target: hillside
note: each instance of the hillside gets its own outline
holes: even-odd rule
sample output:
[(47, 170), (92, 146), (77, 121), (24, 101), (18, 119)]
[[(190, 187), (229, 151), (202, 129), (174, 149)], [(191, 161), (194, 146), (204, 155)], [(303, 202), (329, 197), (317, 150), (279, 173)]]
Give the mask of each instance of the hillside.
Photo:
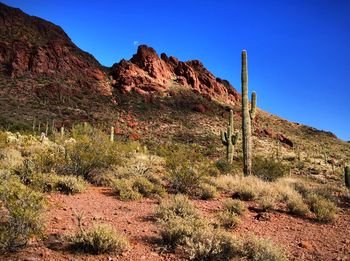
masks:
[[(220, 131), (227, 129), (229, 111), (233, 111), (234, 129), (241, 131), (241, 94), (228, 81), (215, 76), (198, 60), (180, 61), (175, 57), (157, 53), (152, 47), (140, 45), (136, 53), (128, 60), (124, 59), (109, 68), (103, 66), (91, 55), (78, 48), (60, 27), (40, 18), (27, 15), (20, 10), (0, 3), (0, 176), (4, 184), (0, 183), (0, 196), (19, 192), (15, 191), (6, 192), (9, 187), (18, 188), (23, 197), (28, 193), (37, 199), (42, 195), (50, 203), (43, 216), (48, 226), (44, 231), (45, 236), (14, 253), (5, 252), (7, 260), (25, 260), (26, 255), (39, 260), (76, 258), (83, 260), (105, 260), (110, 254), (95, 255), (76, 253), (68, 247), (63, 234), (77, 230), (75, 224), (80, 212), (84, 211), (86, 220), (81, 226), (87, 228), (97, 221), (109, 222), (130, 239), (131, 250), (120, 256), (117, 252), (111, 256), (125, 260), (188, 260), (186, 244), (179, 247), (164, 245), (164, 234), (159, 232), (157, 208), (170, 195), (180, 192), (189, 196), (189, 201), (201, 214), (189, 214), (195, 220), (204, 219), (197, 224), (185, 224), (186, 229), (202, 225), (206, 235), (216, 238), (217, 227), (221, 228), (219, 213), (228, 198), (233, 198), (246, 212), (240, 216), (233, 215), (233, 225), (226, 232), (245, 238), (248, 231), (281, 244), (290, 260), (345, 260), (350, 254), (348, 250), (349, 192), (344, 185), (344, 165), (350, 162), (350, 143), (339, 140), (334, 134), (283, 119), (258, 108), (253, 123), (254, 175), (261, 177), (242, 177), (242, 140), (237, 140), (233, 165), (227, 165), (225, 148), (220, 140)], [(242, 244), (248, 249), (252, 242), (243, 240)], [(178, 226), (163, 218), (166, 226)], [(0, 242), (7, 234), (0, 229)], [(253, 259), (246, 251), (238, 254)], [(330, 230), (328, 243), (323, 234)], [(114, 142), (109, 142), (111, 126)], [(0, 203), (12, 200), (3, 196)], [(174, 222), (184, 221), (175, 217)], [(47, 137), (39, 137), (45, 131)]]

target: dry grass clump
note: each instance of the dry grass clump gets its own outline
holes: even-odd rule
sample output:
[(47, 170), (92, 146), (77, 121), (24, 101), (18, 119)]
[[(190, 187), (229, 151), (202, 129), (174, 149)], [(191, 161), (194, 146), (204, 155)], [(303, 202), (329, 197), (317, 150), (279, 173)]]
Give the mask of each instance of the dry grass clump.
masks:
[(99, 224), (94, 226), (90, 229), (86, 231), (83, 229), (79, 231), (76, 235), (69, 237), (69, 241), (72, 249), (89, 253), (94, 254), (112, 253), (121, 254), (129, 248), (129, 243), (127, 239), (110, 225), (108, 224)]
[(288, 259), (286, 255), (283, 250), (274, 243), (266, 239), (258, 238), (254, 236), (251, 236), (245, 240), (243, 248), (244, 254), (248, 259), (248, 260), (259, 261), (267, 261), (265, 260), (274, 261), (287, 261)]
[(217, 217), (219, 221), (220, 225), (221, 225), (226, 228), (234, 228), (238, 226), (241, 222), (240, 215), (244, 214), (246, 210), (244, 203), (239, 200), (227, 199), (229, 200), (224, 201), (223, 205), (223, 209), (217, 213)]
[(218, 193), (216, 187), (210, 184), (206, 183), (201, 183), (198, 187), (195, 193), (197, 197), (198, 197), (203, 200), (207, 200), (212, 199), (216, 197)]
[(189, 255), (189, 259), (194, 260), (230, 260), (233, 258), (241, 256), (242, 248), (242, 240), (226, 232), (218, 230), (207, 230), (203, 231), (198, 231), (194, 233), (192, 237), (188, 238), (186, 241), (186, 245), (185, 250)]
[(325, 198), (316, 194), (312, 194), (307, 197), (307, 198), (311, 211), (315, 214), (316, 218), (317, 221), (326, 223), (334, 221), (336, 217), (338, 209), (334, 203), (328, 199)]

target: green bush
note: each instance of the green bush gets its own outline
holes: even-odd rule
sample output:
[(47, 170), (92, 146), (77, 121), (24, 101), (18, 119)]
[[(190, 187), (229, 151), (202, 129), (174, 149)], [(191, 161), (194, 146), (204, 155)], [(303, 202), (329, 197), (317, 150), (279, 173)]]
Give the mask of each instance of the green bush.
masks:
[(320, 222), (324, 222), (326, 223), (334, 221), (338, 210), (335, 204), (331, 201), (321, 196), (314, 194), (312, 194), (307, 197), (308, 204), (310, 205), (310, 209), (316, 216), (316, 220)]
[(228, 233), (218, 230), (200, 230), (193, 234), (193, 236), (187, 239), (185, 248), (191, 260), (231, 260), (237, 257), (237, 258), (241, 256), (242, 248), (243, 245), (241, 240), (235, 237)]
[(99, 224), (87, 231), (83, 230), (79, 231), (76, 235), (69, 238), (72, 248), (75, 249), (93, 254), (98, 254), (109, 253), (113, 252), (117, 254), (121, 254), (129, 248), (129, 244), (126, 238), (108, 224)]
[(12, 250), (25, 245), (31, 237), (40, 235), (43, 228), (42, 214), (44, 210), (44, 199), (42, 194), (34, 191), (24, 185), (15, 177), (1, 175), (0, 192), (1, 213), (0, 228), (0, 251)]
[(203, 157), (193, 146), (177, 145), (172, 148), (165, 151), (166, 165), (166, 169), (168, 174), (167, 177), (171, 187), (175, 192), (186, 193), (192, 194), (199, 186), (203, 180), (205, 176), (208, 176), (206, 160)]
[(253, 159), (252, 168), (252, 174), (264, 180), (271, 181), (275, 181), (275, 180), (288, 174), (289, 170), (287, 166), (273, 159), (271, 159), (260, 157), (256, 157)]
[(244, 254), (249, 260), (258, 261), (267, 261), (265, 260), (274, 261), (287, 261), (288, 259), (283, 250), (274, 243), (268, 240), (264, 239), (260, 239), (254, 236), (251, 237), (245, 240), (244, 245)]
[(96, 129), (92, 129), (90, 132), (86, 133), (82, 131), (80, 126), (73, 128), (72, 135), (74, 142), (65, 145), (67, 156), (65, 171), (72, 174), (88, 177), (90, 172), (96, 169), (100, 169), (107, 168), (112, 165), (121, 163), (121, 159), (120, 154), (123, 153), (118, 146), (117, 142), (110, 143), (109, 136)]

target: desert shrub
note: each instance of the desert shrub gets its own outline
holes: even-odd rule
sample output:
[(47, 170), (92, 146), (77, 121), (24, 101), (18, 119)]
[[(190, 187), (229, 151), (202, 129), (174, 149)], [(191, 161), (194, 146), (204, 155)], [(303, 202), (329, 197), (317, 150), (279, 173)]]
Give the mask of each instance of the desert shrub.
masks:
[(226, 159), (221, 159), (215, 162), (215, 164), (216, 168), (223, 174), (225, 174), (230, 173), (233, 169), (233, 165), (229, 163)]
[(26, 176), (26, 184), (36, 191), (47, 192), (51, 192), (55, 190), (56, 186), (56, 180), (57, 182), (56, 174), (44, 173), (33, 173), (31, 174)]
[(199, 149), (194, 146), (178, 145), (174, 145), (173, 147), (169, 148), (163, 152), (166, 162), (167, 178), (169, 182), (171, 187), (175, 192), (186, 193), (193, 193), (198, 187), (206, 176), (208, 176), (207, 167), (207, 162), (203, 157), (198, 151)]
[(265, 239), (261, 239), (254, 236), (252, 236), (244, 241), (244, 254), (249, 260), (258, 261), (267, 261), (265, 260), (274, 261), (287, 261), (288, 259), (283, 250), (271, 241)]
[(200, 184), (196, 192), (196, 194), (200, 199), (207, 200), (215, 198), (217, 194), (217, 190), (216, 187), (210, 184), (205, 183), (201, 183), (203, 184)]
[(133, 180), (133, 186), (132, 184), (133, 189), (137, 191), (143, 196), (149, 197), (152, 196), (156, 195), (162, 197), (167, 194), (165, 189), (159, 181), (154, 179), (154, 178), (147, 179), (146, 177), (138, 176), (140, 177), (135, 177), (131, 180)]
[(8, 147), (0, 150), (0, 165), (2, 168), (12, 170), (21, 167), (21, 166), (23, 163), (24, 159), (21, 154), (21, 152), (13, 148), (9, 147)]
[(111, 165), (116, 164), (120, 164), (121, 160), (120, 155), (122, 152), (117, 142), (110, 142), (108, 135), (96, 129), (92, 129), (90, 132), (86, 133), (81, 130), (79, 126), (72, 129), (72, 136), (75, 141), (65, 145), (67, 156), (65, 171), (72, 174), (87, 177), (92, 170), (107, 168)]
[(21, 183), (18, 178), (8, 175), (2, 175), (2, 178), (7, 178), (1, 180), (0, 191), (1, 214), (0, 227), (0, 250), (4, 251), (8, 250), (12, 250), (25, 245), (30, 238), (41, 234), (43, 225), (42, 214), (44, 210), (44, 199), (42, 194), (32, 190)]
[(266, 186), (261, 189), (260, 194), (257, 200), (257, 202), (259, 206), (263, 211), (267, 211), (275, 208), (278, 202), (282, 200), (282, 196), (276, 187), (276, 184), (274, 183), (267, 183)]
[(183, 218), (191, 217), (192, 218), (198, 218), (198, 212), (196, 209), (187, 197), (183, 195), (179, 194), (178, 195), (172, 196), (170, 198), (162, 200), (156, 211), (156, 217), (160, 220), (168, 220), (175, 216), (177, 216)]
[(234, 191), (235, 197), (236, 197), (242, 200), (248, 201), (255, 200), (258, 196), (258, 192), (256, 188), (255, 188), (253, 184), (247, 182), (243, 182), (240, 187), (236, 188), (235, 193)]
[(83, 230), (79, 231), (76, 235), (70, 237), (69, 240), (73, 249), (75, 249), (86, 252), (94, 254), (100, 254), (113, 252), (117, 254), (121, 254), (129, 248), (129, 244), (126, 238), (112, 227), (108, 224), (99, 224), (87, 231)]
[(316, 216), (316, 220), (320, 222), (331, 222), (336, 218), (337, 210), (338, 210), (335, 204), (331, 201), (321, 196), (314, 194), (312, 194), (307, 197), (308, 204), (310, 205), (310, 209)]
[(5, 132), (1, 131), (0, 132), (0, 149), (1, 149), (7, 146), (7, 134)]
[(275, 188), (279, 191), (279, 192), (281, 196), (281, 200), (286, 203), (287, 208), (289, 212), (296, 215), (303, 216), (309, 213), (309, 209), (307, 205), (304, 201), (302, 195), (295, 190), (291, 187), (286, 185), (280, 184)]
[(240, 223), (241, 225), (241, 220), (239, 216), (235, 213), (231, 212), (227, 210), (224, 210), (217, 213), (217, 217), (220, 225), (226, 228), (236, 228)]
[(116, 179), (113, 181), (112, 188), (116, 193), (117, 194), (119, 199), (124, 201), (140, 199), (142, 196), (140, 193), (133, 188), (133, 181), (128, 179), (123, 178), (121, 179)]
[(206, 221), (196, 218), (189, 216), (184, 217), (178, 216), (172, 216), (172, 218), (159, 221), (160, 231), (161, 238), (163, 243), (168, 247), (173, 249), (180, 245), (184, 245), (186, 241), (193, 236), (196, 231), (205, 229), (208, 225)]
[(226, 175), (218, 177), (215, 181), (215, 185), (220, 189), (226, 192), (233, 193), (233, 196), (239, 199), (244, 200), (255, 200), (260, 194), (262, 189), (268, 185), (267, 183), (258, 178), (253, 176), (243, 177), (237, 176)]
[(32, 173), (26, 177), (26, 184), (32, 188), (37, 191), (45, 192), (49, 192), (56, 191), (67, 194), (74, 194), (83, 192), (86, 189), (87, 183), (82, 177), (80, 177), (69, 175), (59, 175), (52, 173)]
[(244, 203), (242, 201), (235, 199), (228, 199), (223, 203), (224, 207), (224, 211), (225, 210), (231, 213), (239, 215), (243, 215), (246, 211), (246, 207)]
[(187, 253), (189, 254), (189, 259), (194, 260), (231, 260), (232, 258), (241, 256), (242, 248), (243, 245), (241, 240), (228, 233), (218, 230), (203, 230), (201, 231), (197, 231), (192, 237), (187, 239), (185, 248)]
[(84, 191), (85, 191), (87, 184), (83, 178), (81, 177), (72, 176), (56, 175), (54, 178), (54, 186), (56, 190), (66, 194), (73, 194), (80, 193)]
[(90, 171), (87, 177), (87, 180), (91, 183), (98, 186), (112, 186), (113, 182), (116, 178), (116, 176), (113, 170), (107, 169), (97, 169)]
[(266, 158), (260, 157), (255, 157), (252, 164), (252, 174), (264, 180), (271, 181), (273, 181), (288, 174), (289, 170), (288, 167), (280, 162), (276, 161), (273, 159)]
[(63, 167), (64, 169), (66, 159), (65, 150), (63, 146), (59, 146), (55, 144), (51, 144), (50, 146), (43, 146), (35, 147), (29, 152), (33, 155), (31, 155), (30, 159), (33, 163), (34, 167), (35, 172), (49, 173), (55, 171), (60, 171)]

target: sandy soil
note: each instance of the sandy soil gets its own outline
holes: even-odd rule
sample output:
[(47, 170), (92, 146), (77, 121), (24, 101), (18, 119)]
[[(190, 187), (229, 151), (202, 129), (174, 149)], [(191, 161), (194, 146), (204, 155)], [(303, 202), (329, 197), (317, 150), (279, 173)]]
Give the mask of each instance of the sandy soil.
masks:
[[(47, 227), (45, 232), (47, 236), (45, 240), (38, 242), (31, 242), (26, 248), (14, 253), (1, 257), (1, 260), (24, 260), (28, 261), (51, 260), (180, 260), (179, 255), (163, 252), (159, 242), (160, 237), (157, 231), (153, 216), (157, 201), (150, 199), (143, 199), (138, 201), (124, 202), (118, 200), (111, 192), (109, 188), (90, 186), (87, 191), (81, 194), (71, 196), (59, 194), (52, 194), (48, 196), (50, 205), (46, 214)], [(253, 210), (248, 211), (243, 218), (243, 222), (233, 233), (244, 235), (250, 233), (269, 238), (283, 247), (289, 252), (291, 260), (350, 260), (350, 210), (348, 204), (342, 209), (336, 222), (332, 224), (320, 224), (307, 219), (291, 216), (281, 212), (270, 213), (267, 221), (256, 219), (257, 213)], [(121, 256), (109, 255), (100, 255), (96, 256), (69, 252), (57, 239), (59, 235), (71, 233), (77, 229), (75, 213), (84, 212), (83, 226), (89, 227), (94, 223), (109, 223), (127, 236), (131, 243), (131, 249)], [(210, 217), (220, 208), (222, 198), (208, 201), (194, 200), (194, 204), (200, 209), (204, 216)]]

